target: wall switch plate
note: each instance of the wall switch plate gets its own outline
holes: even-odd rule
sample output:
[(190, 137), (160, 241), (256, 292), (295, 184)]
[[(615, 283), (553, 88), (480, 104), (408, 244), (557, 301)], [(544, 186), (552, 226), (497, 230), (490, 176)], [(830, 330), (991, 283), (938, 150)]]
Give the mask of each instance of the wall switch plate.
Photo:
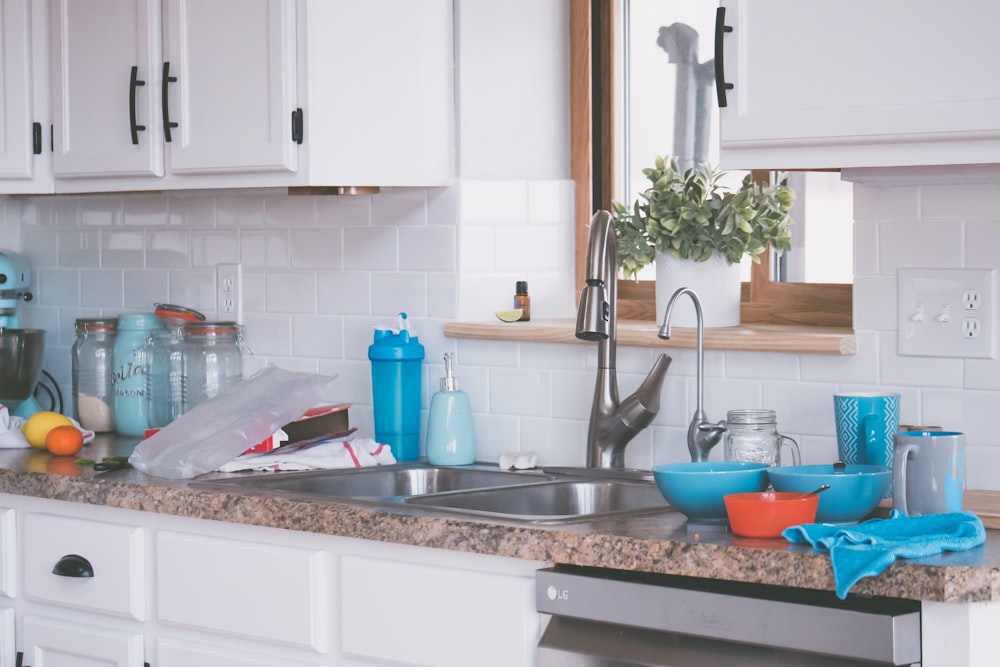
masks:
[(898, 283), (898, 354), (912, 356), (978, 358), (996, 358), (995, 293), (995, 269), (899, 269), (897, 273)]
[(220, 263), (217, 267), (217, 310), (219, 321), (233, 321), (239, 324), (243, 324), (242, 283), (242, 268), (240, 263)]

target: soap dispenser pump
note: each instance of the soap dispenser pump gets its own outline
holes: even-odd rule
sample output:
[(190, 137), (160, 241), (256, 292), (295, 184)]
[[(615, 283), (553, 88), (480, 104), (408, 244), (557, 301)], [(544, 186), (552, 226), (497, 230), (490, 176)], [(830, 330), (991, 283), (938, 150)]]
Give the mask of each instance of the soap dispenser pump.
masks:
[(432, 396), (429, 412), (427, 436), (427, 460), (434, 465), (465, 465), (474, 463), (476, 455), (475, 435), (469, 398), (465, 392), (457, 388), (457, 378), (453, 375), (453, 353), (444, 353), (445, 375), (441, 379), (440, 390)]

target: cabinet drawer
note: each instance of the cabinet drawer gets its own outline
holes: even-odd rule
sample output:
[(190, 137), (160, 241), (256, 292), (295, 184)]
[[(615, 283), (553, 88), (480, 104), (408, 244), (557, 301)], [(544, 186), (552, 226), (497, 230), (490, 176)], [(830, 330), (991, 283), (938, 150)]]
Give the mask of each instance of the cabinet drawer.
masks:
[(28, 614), (24, 616), (23, 629), (24, 665), (60, 667), (67, 666), (135, 667), (144, 663), (144, 648), (143, 635), (135, 632), (121, 631), (99, 626), (84, 625), (76, 621), (69, 621)]
[(200, 630), (212, 630), (250, 638), (325, 651), (327, 642), (328, 586), (323, 551), (285, 547), (271, 544), (164, 531), (157, 534), (156, 546), (157, 570), (157, 617), (162, 622)]
[[(140, 527), (71, 518), (30, 512), (23, 517), (23, 552), (26, 556), (24, 567), (24, 590), (28, 597), (69, 606), (112, 613), (145, 621), (145, 587), (144, 530)], [(64, 575), (53, 573), (59, 563)]]
[(16, 514), (14, 509), (0, 506), (0, 596), (15, 597), (16, 565)]

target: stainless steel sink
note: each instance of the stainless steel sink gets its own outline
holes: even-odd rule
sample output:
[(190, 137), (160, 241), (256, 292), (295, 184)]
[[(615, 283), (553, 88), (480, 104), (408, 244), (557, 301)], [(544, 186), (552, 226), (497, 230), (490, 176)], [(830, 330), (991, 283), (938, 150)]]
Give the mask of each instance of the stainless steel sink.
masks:
[(405, 503), (427, 507), (435, 507), (463, 513), (546, 522), (563, 521), (615, 514), (666, 510), (669, 506), (656, 486), (647, 482), (631, 482), (615, 480), (558, 480), (514, 487), (486, 489), (406, 498)]
[(197, 488), (211, 488), (306, 499), (315, 501), (344, 499), (383, 506), (407, 506), (440, 512), (537, 523), (558, 523), (594, 518), (600, 516), (665, 510), (669, 507), (656, 486), (650, 481), (589, 476), (582, 469), (564, 469), (572, 472), (505, 471), (483, 466), (446, 467), (415, 462), (361, 469), (248, 474), (191, 481), (190, 486)]
[(271, 473), (193, 482), (193, 486), (238, 488), (334, 498), (389, 499), (462, 490), (523, 484), (527, 482), (545, 480), (549, 477), (537, 474), (506, 472), (495, 469), (484, 469), (403, 464), (385, 467), (344, 470), (325, 470), (275, 474)]

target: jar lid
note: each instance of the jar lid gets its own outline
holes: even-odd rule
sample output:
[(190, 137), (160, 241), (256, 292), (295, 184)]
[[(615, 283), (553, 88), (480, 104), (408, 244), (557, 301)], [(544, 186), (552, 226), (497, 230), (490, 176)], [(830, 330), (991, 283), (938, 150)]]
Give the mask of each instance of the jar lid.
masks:
[(236, 335), (240, 333), (240, 324), (230, 321), (223, 321), (221, 322), (186, 322), (183, 327), (185, 335), (199, 335), (203, 336), (232, 334)]
[(149, 331), (162, 328), (162, 322), (156, 317), (155, 313), (123, 313), (118, 315), (118, 330), (132, 330)]
[(118, 319), (117, 318), (77, 318), (75, 321), (75, 329), (78, 331), (117, 330), (118, 325)]
[(731, 424), (767, 424), (776, 423), (776, 411), (768, 409), (739, 409), (727, 411), (727, 422)]
[(201, 321), (205, 321), (205, 315), (196, 310), (189, 308), (172, 304), (168, 304), (154, 303), (155, 316), (168, 319), (177, 319), (190, 322)]

